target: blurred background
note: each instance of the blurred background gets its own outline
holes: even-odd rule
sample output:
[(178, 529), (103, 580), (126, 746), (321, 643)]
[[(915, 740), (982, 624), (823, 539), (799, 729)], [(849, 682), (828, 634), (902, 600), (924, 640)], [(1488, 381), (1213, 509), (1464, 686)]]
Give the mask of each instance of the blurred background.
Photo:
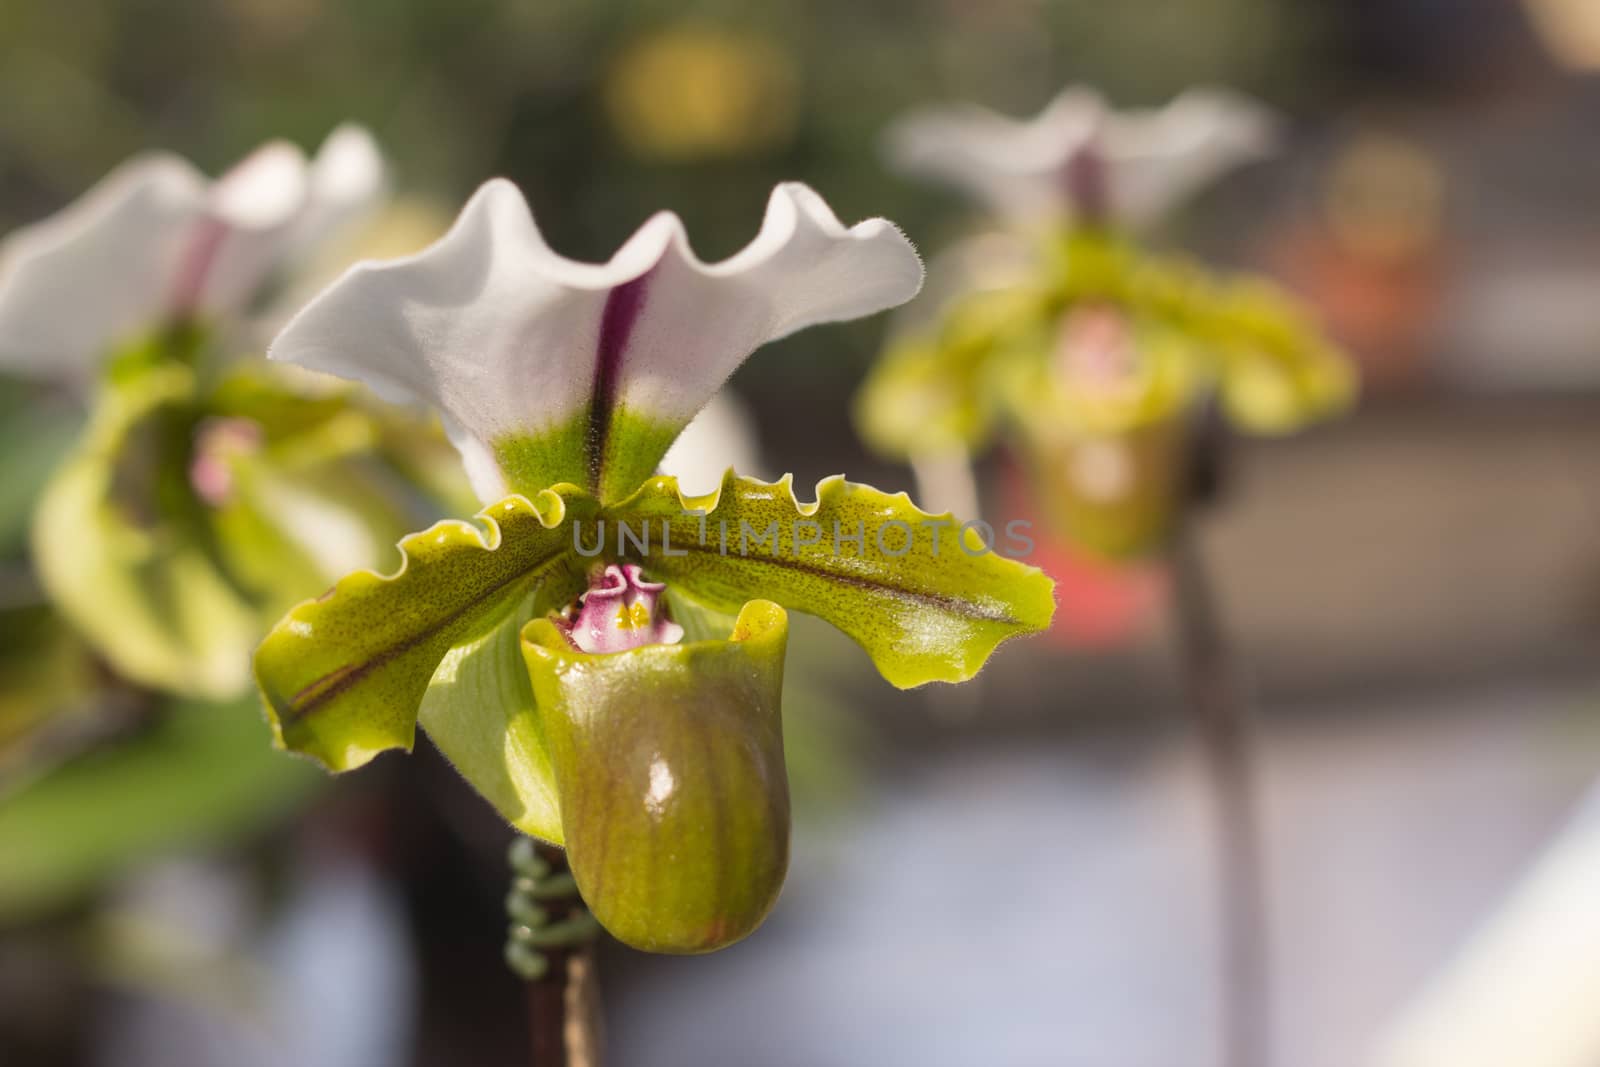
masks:
[[(1592, 0), (943, 0), (625, 3), (569, 0), (0, 1), (0, 233), (59, 209), (132, 152), (169, 147), (216, 174), (269, 136), (311, 146), (346, 118), (371, 126), (392, 164), (398, 196), (370, 247), (405, 252), (438, 235), (479, 180), (504, 173), (524, 188), (551, 245), (572, 258), (604, 259), (655, 209), (677, 210), (704, 258), (727, 256), (753, 236), (772, 183), (793, 177), (817, 187), (846, 221), (886, 214), (931, 252), (965, 231), (973, 213), (959, 196), (893, 177), (882, 165), (877, 138), (892, 116), (928, 102), (967, 100), (1029, 116), (1068, 82), (1098, 85), (1119, 105), (1157, 105), (1193, 83), (1221, 83), (1261, 96), (1290, 120), (1284, 152), (1220, 182), (1156, 235), (1156, 243), (1275, 275), (1309, 300), (1362, 365), (1366, 394), (1354, 415), (1289, 441), (1240, 442), (1229, 453), (1228, 493), (1200, 530), (1260, 720), (1279, 1062), (1310, 1067), (1378, 1062), (1569, 826), (1600, 766), (1600, 9)], [(612, 1061), (618, 1065), (1080, 1064), (1098, 1067), (1203, 1065), (1216, 1041), (1212, 842), (1192, 739), (1183, 725), (1161, 573), (1130, 583), (1068, 583), (1055, 632), (1005, 648), (975, 686), (957, 691), (891, 691), (856, 648), (818, 624), (796, 630), (785, 709), (798, 812), (792, 875), (776, 914), (748, 941), (703, 960), (601, 953)], [(47, 707), (74, 700), (72, 653), (38, 640), (41, 602), (25, 553), (29, 504), (78, 428), (70, 405), (17, 380), (0, 383), (0, 597), (7, 612), (0, 682), (0, 1064), (439, 1064), (524, 1062), (521, 991), (500, 962), (507, 830), (426, 744), (332, 784), (273, 753), (254, 800), (216, 804), (205, 759), (106, 769), (98, 749), (57, 760), (24, 739)], [(912, 482), (858, 445), (845, 403), (879, 348), (884, 322), (816, 328), (761, 351), (731, 383), (750, 413), (762, 476), (792, 471), (802, 486), (836, 471), (893, 490)], [(136, 847), (106, 811), (174, 829)], [(999, 466), (984, 469), (986, 511), (1014, 506)], [(265, 748), (268, 731), (246, 706), (231, 717)], [(90, 785), (39, 796), (61, 774)]]

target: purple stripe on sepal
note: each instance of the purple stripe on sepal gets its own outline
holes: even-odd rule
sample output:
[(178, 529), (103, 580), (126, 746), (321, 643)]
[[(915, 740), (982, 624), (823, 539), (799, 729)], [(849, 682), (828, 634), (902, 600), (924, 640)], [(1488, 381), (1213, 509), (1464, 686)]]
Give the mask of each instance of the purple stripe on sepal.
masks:
[(587, 462), (591, 486), (596, 492), (600, 488), (611, 426), (626, 350), (645, 303), (652, 269), (639, 277), (616, 287), (609, 294), (602, 312), (596, 355), (589, 418)]

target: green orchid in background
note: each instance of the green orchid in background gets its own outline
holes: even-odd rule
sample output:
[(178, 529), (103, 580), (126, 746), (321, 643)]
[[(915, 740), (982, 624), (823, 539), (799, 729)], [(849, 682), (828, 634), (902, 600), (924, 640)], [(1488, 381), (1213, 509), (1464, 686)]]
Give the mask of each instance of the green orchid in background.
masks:
[(1062, 535), (1096, 555), (1117, 558), (1152, 552), (1164, 545), (1176, 521), (1196, 419), (1214, 403), (1233, 426), (1250, 433), (1283, 434), (1346, 407), (1355, 392), (1351, 367), (1296, 301), (1262, 279), (1214, 277), (1187, 259), (1145, 252), (1132, 235), (1228, 168), (1266, 152), (1275, 124), (1259, 105), (1227, 92), (1193, 90), (1155, 112), (1114, 113), (1088, 89), (1069, 89), (1029, 123), (974, 109), (914, 114), (890, 131), (890, 158), (904, 170), (957, 183), (975, 193), (1026, 236), (992, 236), (957, 249), (936, 269), (944, 299), (896, 337), (857, 398), (858, 426), (872, 448), (929, 470), (931, 457), (970, 457), (1000, 436), (1017, 447), (1031, 476), (1034, 496)]
[(214, 181), (173, 155), (155, 153), (129, 160), (62, 213), (14, 232), (0, 246), (0, 369), (69, 386), (89, 408), (83, 432), (41, 494), (33, 515), (33, 562), (46, 595), (118, 677), (152, 690), (208, 699), (235, 697), (249, 688), (249, 652), (273, 617), (351, 567), (373, 562), (392, 539), (457, 499), (446, 446), (338, 383), (229, 357), (251, 348), (250, 325), (267, 296), (315, 247), (367, 216), (385, 192), (386, 180), (380, 153), (366, 131), (348, 125), (333, 132), (312, 160), (289, 143), (269, 142)]
[(656, 469), (682, 429), (756, 346), (810, 325), (864, 316), (910, 299), (921, 285), (922, 265), (901, 232), (881, 219), (845, 228), (816, 193), (795, 183), (776, 187), (757, 238), (729, 260), (706, 265), (693, 254), (677, 217), (657, 214), (605, 265), (570, 262), (547, 248), (518, 189), (500, 179), (482, 186), (444, 239), (411, 259), (359, 265), (304, 309), (270, 347), (270, 358), (363, 381), (388, 399), (437, 407), (486, 505), (475, 524), (447, 521), (400, 541), (401, 567), (387, 576), (360, 570), (288, 613), (259, 648), (255, 669), (279, 744), (344, 772), (391, 748), (410, 749), (418, 722), (460, 772), (517, 829), (562, 847), (593, 915), (623, 942), (652, 951), (706, 952), (748, 935), (773, 906), (787, 867), (789, 812), (779, 707), (789, 608), (823, 617), (858, 642), (887, 680), (900, 687), (971, 678), (1002, 639), (1045, 628), (1054, 609), (1051, 583), (1034, 569), (997, 555), (971, 530), (919, 510), (908, 499), (834, 477), (819, 484), (815, 502), (800, 503), (786, 478), (770, 484), (727, 472), (715, 492), (692, 496)]

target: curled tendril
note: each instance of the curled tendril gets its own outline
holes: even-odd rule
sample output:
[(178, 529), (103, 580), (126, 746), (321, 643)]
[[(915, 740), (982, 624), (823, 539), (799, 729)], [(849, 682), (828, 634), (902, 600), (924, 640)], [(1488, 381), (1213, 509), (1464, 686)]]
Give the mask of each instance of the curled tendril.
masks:
[(504, 956), (509, 969), (526, 982), (544, 978), (550, 970), (550, 950), (573, 950), (592, 943), (600, 927), (579, 896), (576, 883), (563, 862), (559, 866), (540, 854), (533, 839), (520, 835), (510, 848), (508, 858), (514, 877), (504, 905), (509, 921)]

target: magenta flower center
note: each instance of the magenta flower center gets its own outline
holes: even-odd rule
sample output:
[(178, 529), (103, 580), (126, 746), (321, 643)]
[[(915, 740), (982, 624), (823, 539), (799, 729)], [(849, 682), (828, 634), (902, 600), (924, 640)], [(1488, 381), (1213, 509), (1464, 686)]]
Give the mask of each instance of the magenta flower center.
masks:
[(637, 564), (607, 565), (575, 604), (555, 622), (576, 648), (589, 653), (608, 653), (624, 651), (650, 644), (673, 644), (683, 639), (683, 628), (671, 620), (660, 597), (666, 586), (662, 583), (645, 581)]

